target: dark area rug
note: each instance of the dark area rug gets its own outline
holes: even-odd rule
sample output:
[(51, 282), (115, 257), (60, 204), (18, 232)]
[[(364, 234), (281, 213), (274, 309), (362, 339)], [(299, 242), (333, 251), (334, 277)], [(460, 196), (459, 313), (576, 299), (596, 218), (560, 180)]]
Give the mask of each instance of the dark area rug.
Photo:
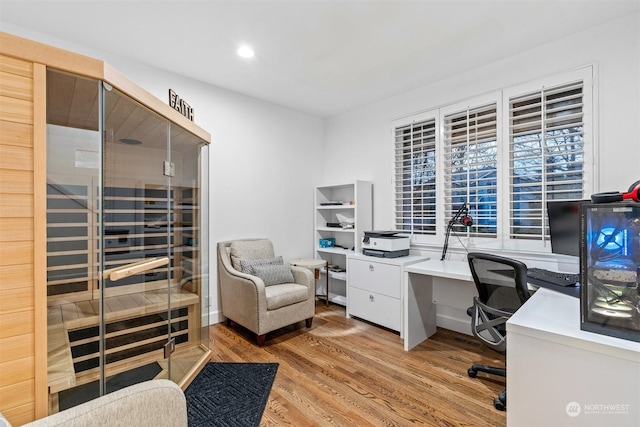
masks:
[(189, 426), (194, 427), (214, 426), (219, 427), (240, 427), (259, 426), (278, 367), (278, 363), (234, 363), (210, 362), (201, 371), (185, 391)]
[[(149, 364), (118, 374), (107, 379), (106, 384), (106, 391), (109, 393), (129, 386), (135, 384), (152, 379), (162, 371), (161, 367), (158, 363), (154, 362)], [(59, 407), (61, 411), (99, 397), (100, 393), (99, 381), (92, 382), (59, 392)]]

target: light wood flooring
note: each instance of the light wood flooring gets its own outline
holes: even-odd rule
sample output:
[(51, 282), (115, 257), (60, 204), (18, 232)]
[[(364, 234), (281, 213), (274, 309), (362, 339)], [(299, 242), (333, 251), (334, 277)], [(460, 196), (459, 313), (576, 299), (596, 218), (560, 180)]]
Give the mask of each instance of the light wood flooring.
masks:
[(476, 379), (468, 378), (467, 369), (474, 362), (504, 367), (504, 356), (484, 347), (471, 336), (443, 329), (409, 352), (405, 352), (399, 334), (356, 319), (346, 319), (344, 307), (318, 302), (312, 328), (307, 329), (303, 322), (269, 334), (263, 348), (255, 345), (255, 335), (234, 323), (228, 328), (223, 322), (210, 326), (212, 361), (241, 362), (278, 362), (279, 367), (262, 420), (261, 426), (440, 426), (506, 426), (506, 414), (493, 408), (493, 398), (505, 387), (504, 379), (494, 379), (479, 373)]

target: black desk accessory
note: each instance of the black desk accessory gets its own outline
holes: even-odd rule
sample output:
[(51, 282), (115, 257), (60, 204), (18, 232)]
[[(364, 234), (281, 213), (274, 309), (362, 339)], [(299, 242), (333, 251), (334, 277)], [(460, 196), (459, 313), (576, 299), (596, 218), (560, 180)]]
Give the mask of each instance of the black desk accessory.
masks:
[(459, 220), (461, 224), (467, 227), (471, 227), (473, 224), (473, 219), (469, 214), (469, 210), (465, 201), (460, 207), (453, 217), (452, 217), (447, 226), (445, 240), (442, 252), (441, 260), (442, 262), (445, 258), (448, 247), (448, 243), (451, 232), (455, 223)]

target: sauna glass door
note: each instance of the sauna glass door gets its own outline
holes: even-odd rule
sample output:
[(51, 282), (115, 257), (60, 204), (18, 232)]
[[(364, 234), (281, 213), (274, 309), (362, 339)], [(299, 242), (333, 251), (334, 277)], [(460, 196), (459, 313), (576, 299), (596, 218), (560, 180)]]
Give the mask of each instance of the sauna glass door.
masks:
[(47, 212), (47, 312), (48, 382), (50, 412), (66, 409), (100, 395), (103, 381), (101, 343), (102, 315), (100, 295), (100, 241), (102, 210), (99, 194), (103, 152), (100, 121), (101, 85), (97, 80), (83, 78), (66, 73), (49, 70), (47, 74), (47, 164), (46, 208)]
[(108, 84), (55, 70), (47, 71), (47, 291), (48, 313), (48, 384), (52, 413), (135, 383), (156, 378), (167, 378), (183, 386), (193, 377), (195, 368), (208, 356), (208, 306), (208, 283), (206, 222), (202, 218), (207, 198), (201, 188), (207, 172), (202, 159), (207, 146), (205, 142)]
[(103, 317), (102, 349), (104, 358), (105, 392), (112, 391), (110, 385), (119, 374), (126, 372), (126, 383), (132, 383), (152, 379), (161, 374), (169, 378), (171, 374), (170, 354), (186, 333), (187, 328), (178, 320), (186, 318), (186, 308), (179, 308), (172, 302), (172, 284), (181, 281), (173, 249), (176, 237), (175, 225), (178, 218), (174, 209), (175, 197), (172, 182), (175, 170), (170, 160), (170, 126), (167, 120), (105, 83), (103, 87), (103, 142), (101, 200), (102, 211), (100, 252), (101, 280), (99, 288)]

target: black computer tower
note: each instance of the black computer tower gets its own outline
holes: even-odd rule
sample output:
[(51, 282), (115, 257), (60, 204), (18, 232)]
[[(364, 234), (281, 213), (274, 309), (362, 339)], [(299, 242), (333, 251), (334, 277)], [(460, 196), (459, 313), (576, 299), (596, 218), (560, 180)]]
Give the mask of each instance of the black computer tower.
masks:
[(586, 203), (581, 206), (581, 234), (580, 263), (581, 285), (581, 329), (587, 331), (640, 342), (640, 203), (618, 202), (614, 203), (598, 204)]

